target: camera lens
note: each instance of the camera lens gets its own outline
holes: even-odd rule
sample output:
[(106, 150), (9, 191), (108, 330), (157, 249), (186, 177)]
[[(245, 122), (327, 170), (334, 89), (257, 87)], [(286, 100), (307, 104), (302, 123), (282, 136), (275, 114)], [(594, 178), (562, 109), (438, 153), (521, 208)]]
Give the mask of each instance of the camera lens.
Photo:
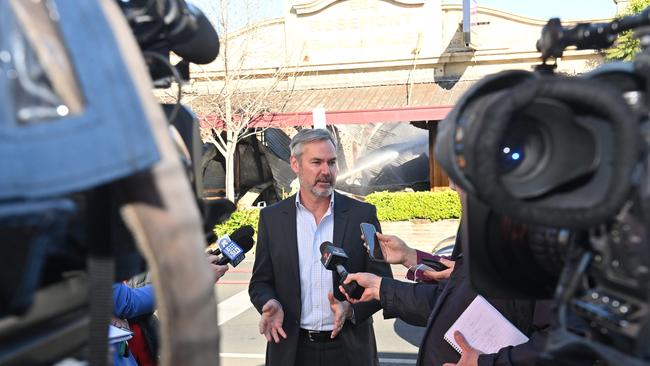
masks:
[(535, 180), (544, 170), (550, 162), (549, 150), (552, 143), (549, 139), (549, 133), (547, 127), (536, 118), (524, 115), (514, 122), (510, 126), (499, 151), (499, 172), (505, 181), (518, 184)]
[(524, 153), (521, 147), (509, 144), (506, 144), (500, 149), (501, 155), (499, 159), (500, 163), (501, 173), (507, 173), (519, 166), (524, 159)]

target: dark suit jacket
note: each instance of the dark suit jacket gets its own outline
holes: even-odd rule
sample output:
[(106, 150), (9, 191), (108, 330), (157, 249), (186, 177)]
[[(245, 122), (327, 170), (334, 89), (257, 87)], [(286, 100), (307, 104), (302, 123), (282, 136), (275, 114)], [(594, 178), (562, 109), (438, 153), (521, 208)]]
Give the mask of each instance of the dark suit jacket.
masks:
[[(288, 337), (277, 344), (273, 342), (267, 343), (266, 366), (293, 366), (295, 361), (301, 313), (301, 294), (297, 240), (295, 195), (261, 211), (258, 228), (258, 235), (253, 272), (249, 287), (250, 300), (260, 313), (265, 303), (271, 299), (276, 299), (283, 305), (284, 317), (283, 327)], [(365, 222), (371, 223), (380, 229), (374, 206), (334, 192), (334, 217), (333, 244), (344, 249), (349, 258), (345, 266), (348, 272), (372, 272), (384, 277), (393, 277), (390, 268), (387, 264), (370, 261), (361, 238), (360, 223)], [(378, 365), (375, 339), (371, 316), (381, 308), (378, 301), (354, 304), (354, 324), (347, 321), (340, 335), (351, 365)], [(338, 289), (339, 277), (337, 273), (333, 273), (334, 296), (341, 301), (345, 299)]]
[[(471, 286), (466, 269), (463, 265), (463, 259), (459, 258), (449, 279), (435, 284), (416, 284), (393, 280), (382, 280), (380, 296), (385, 318), (397, 317), (412, 325), (427, 327), (418, 355), (418, 365), (440, 365), (446, 362), (456, 363), (461, 356), (443, 339), (444, 334), (477, 295)], [(537, 356), (544, 346), (551, 316), (551, 301), (509, 300), (486, 298), (489, 302), (520, 330), (530, 338), (529, 342), (513, 347), (507, 347), (494, 354), (480, 355), (478, 365), (534, 365)]]

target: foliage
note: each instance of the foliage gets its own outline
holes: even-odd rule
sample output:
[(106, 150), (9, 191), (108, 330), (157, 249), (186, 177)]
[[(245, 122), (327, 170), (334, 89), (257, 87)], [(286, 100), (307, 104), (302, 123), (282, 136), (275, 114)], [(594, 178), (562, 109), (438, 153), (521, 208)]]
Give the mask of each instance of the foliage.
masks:
[(244, 225), (251, 225), (257, 231), (257, 225), (259, 218), (259, 209), (242, 209), (235, 212), (231, 215), (230, 219), (223, 223), (215, 226), (214, 230), (218, 237), (220, 237), (225, 234), (229, 235), (233, 232), (238, 228)]
[(366, 198), (366, 202), (373, 204), (377, 207), (377, 214), (380, 221), (403, 221), (413, 219), (426, 219), (434, 221), (451, 218), (459, 218), (461, 211), (460, 201), (457, 194), (451, 190), (443, 190), (445, 191), (427, 192), (378, 192), (370, 194)]
[[(615, 46), (606, 51), (606, 60), (619, 60), (630, 61), (639, 51), (639, 41), (632, 37), (634, 31), (627, 31), (620, 35), (617, 40)], [(646, 8), (650, 5), (650, 0), (631, 0), (626, 8), (619, 16), (619, 17), (628, 15), (641, 13)]]
[[(433, 221), (452, 218), (459, 218), (461, 211), (460, 201), (456, 193), (451, 190), (428, 192), (377, 192), (366, 196), (366, 202), (373, 204), (377, 207), (377, 214), (380, 221), (404, 221), (412, 219), (427, 219)], [(214, 227), (215, 233), (219, 236), (230, 234), (236, 229), (243, 225), (251, 225), (256, 231), (259, 218), (259, 209), (244, 209), (234, 212), (229, 220)]]

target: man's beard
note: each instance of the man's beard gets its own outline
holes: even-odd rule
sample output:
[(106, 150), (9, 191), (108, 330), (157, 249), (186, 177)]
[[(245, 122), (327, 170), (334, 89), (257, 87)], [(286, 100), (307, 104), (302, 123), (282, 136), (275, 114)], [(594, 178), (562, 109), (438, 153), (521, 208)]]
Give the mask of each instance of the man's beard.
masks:
[[(314, 184), (310, 186), (309, 191), (313, 194), (318, 197), (328, 197), (333, 194), (334, 188), (334, 183), (332, 177), (326, 178), (318, 177)], [(320, 182), (329, 183), (329, 187), (323, 190), (317, 188), (318, 183), (322, 183)], [(304, 180), (299, 175), (299, 180), (302, 186), (304, 186)]]

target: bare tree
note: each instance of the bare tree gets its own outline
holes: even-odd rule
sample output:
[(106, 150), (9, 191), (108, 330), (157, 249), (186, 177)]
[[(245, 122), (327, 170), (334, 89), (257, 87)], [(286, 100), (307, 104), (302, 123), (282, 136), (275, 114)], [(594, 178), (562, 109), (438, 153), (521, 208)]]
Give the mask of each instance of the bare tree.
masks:
[(243, 139), (273, 125), (275, 113), (284, 111), (286, 105), (293, 92), (296, 79), (300, 54), (293, 57), (288, 56), (285, 45), (278, 49), (278, 37), (284, 38), (283, 19), (275, 19), (256, 21), (251, 16), (261, 4), (253, 0), (221, 0), (204, 11), (215, 21), (221, 38), (220, 56), (212, 64), (201, 67), (193, 65), (191, 83), (184, 94), (183, 101), (191, 106), (202, 120), (202, 136), (205, 142), (212, 143), (225, 158), (225, 178), (226, 197), (231, 200), (235, 200), (234, 172), (237, 143)]

